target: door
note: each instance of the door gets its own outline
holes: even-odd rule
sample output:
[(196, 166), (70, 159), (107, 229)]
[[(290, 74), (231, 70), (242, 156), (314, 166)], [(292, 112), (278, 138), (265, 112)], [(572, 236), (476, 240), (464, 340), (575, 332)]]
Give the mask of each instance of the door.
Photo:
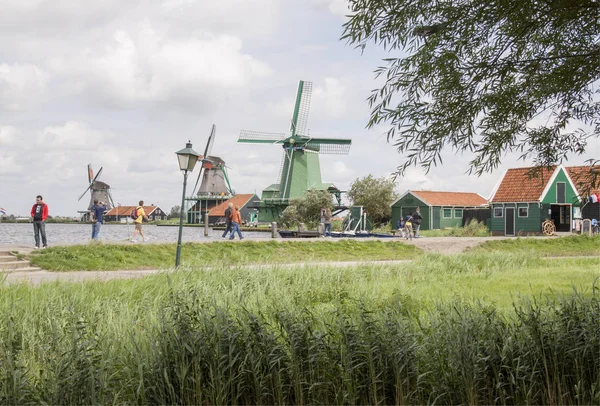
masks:
[(550, 214), (551, 220), (555, 223), (556, 231), (561, 232), (571, 232), (571, 205), (551, 205)]
[(506, 207), (505, 210), (505, 235), (510, 236), (514, 236), (515, 234), (515, 208)]

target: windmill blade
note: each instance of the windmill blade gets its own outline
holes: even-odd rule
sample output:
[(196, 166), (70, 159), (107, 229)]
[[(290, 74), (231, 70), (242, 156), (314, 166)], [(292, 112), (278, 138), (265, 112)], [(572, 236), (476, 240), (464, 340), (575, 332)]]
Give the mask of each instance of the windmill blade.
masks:
[(88, 191), (89, 190), (90, 190), (93, 184), (94, 183), (90, 183), (83, 193), (82, 194), (78, 199), (78, 201), (79, 201), (85, 196)]
[(110, 189), (108, 189), (107, 192), (107, 194), (109, 198), (111, 204), (111, 208), (114, 208), (115, 206), (112, 196), (112, 192), (111, 194)]
[(305, 148), (319, 153), (324, 154), (344, 155), (348, 154), (351, 144), (351, 139), (344, 139), (322, 138), (310, 138), (304, 145)]
[(242, 130), (238, 139), (238, 143), (261, 143), (274, 144), (282, 141), (289, 136), (289, 134), (283, 133), (278, 133), (260, 132), (254, 131)]
[(212, 126), (211, 133), (209, 137), (203, 158), (206, 159), (208, 158), (212, 151), (212, 148), (216, 134), (216, 126), (214, 123)]
[(103, 167), (101, 167), (98, 172), (95, 176), (91, 181), (91, 184), (93, 184), (101, 174), (103, 170)]
[(213, 123), (210, 135), (205, 148), (204, 154), (200, 160), (201, 162), (201, 167), (191, 195), (194, 196), (199, 183), (204, 173), (205, 165), (204, 167), (204, 162), (207, 158), (211, 152), (213, 143), (214, 143), (214, 139), (216, 135), (216, 125)]
[(292, 119), (292, 123), (291, 130), (294, 135), (306, 135), (306, 131), (312, 93), (312, 82), (300, 81), (296, 98), (296, 102)]
[(91, 164), (88, 164), (88, 182), (91, 183), (92, 183), (93, 175), (93, 170)]

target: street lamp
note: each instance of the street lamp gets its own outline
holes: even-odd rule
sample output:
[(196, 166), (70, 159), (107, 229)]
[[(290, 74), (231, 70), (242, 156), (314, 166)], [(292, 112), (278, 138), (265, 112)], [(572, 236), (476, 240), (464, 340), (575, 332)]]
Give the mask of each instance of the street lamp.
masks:
[(184, 174), (183, 190), (182, 199), (180, 210), (180, 219), (178, 239), (176, 255), (176, 262), (175, 266), (178, 267), (180, 264), (181, 244), (182, 236), (183, 219), (184, 213), (185, 195), (187, 182), (188, 172), (192, 172), (200, 156), (197, 152), (192, 149), (192, 145), (190, 141), (186, 144), (186, 148), (176, 152), (180, 169)]

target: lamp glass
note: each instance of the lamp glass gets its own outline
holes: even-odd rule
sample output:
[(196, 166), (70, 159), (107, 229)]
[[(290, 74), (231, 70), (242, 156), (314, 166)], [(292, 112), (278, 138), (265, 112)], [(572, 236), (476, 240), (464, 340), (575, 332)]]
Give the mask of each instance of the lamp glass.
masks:
[(187, 170), (188, 168), (188, 163), (190, 156), (187, 154), (179, 154), (178, 152), (177, 157), (179, 162), (179, 166), (180, 170)]
[(193, 170), (200, 155), (192, 149), (192, 145), (189, 141), (186, 145), (186, 148), (176, 152), (178, 159), (179, 166), (181, 171), (193, 171)]

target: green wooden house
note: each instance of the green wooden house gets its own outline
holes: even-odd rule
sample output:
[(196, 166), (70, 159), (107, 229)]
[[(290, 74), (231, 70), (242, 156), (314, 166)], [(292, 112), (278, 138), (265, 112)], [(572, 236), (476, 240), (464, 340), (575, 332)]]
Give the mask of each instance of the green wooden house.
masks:
[(441, 229), (448, 227), (460, 226), (462, 224), (463, 212), (464, 209), (483, 207), (487, 205), (487, 200), (477, 193), (461, 192), (421, 191), (414, 191), (408, 190), (397, 200), (392, 204), (392, 227), (396, 228), (397, 223), (400, 216), (406, 216), (411, 212), (415, 212), (418, 206), (423, 218), (421, 226), (421, 230)]
[(559, 166), (541, 169), (527, 168), (516, 168), (507, 170), (503, 175), (493, 191), (490, 198), (492, 213), (492, 235), (501, 235), (512, 236), (517, 235), (540, 234), (542, 230), (542, 223), (547, 219), (553, 220), (558, 232), (571, 232), (574, 218), (581, 218), (581, 210), (583, 193), (587, 179), (585, 174), (589, 173), (590, 167), (581, 166), (571, 167)]

